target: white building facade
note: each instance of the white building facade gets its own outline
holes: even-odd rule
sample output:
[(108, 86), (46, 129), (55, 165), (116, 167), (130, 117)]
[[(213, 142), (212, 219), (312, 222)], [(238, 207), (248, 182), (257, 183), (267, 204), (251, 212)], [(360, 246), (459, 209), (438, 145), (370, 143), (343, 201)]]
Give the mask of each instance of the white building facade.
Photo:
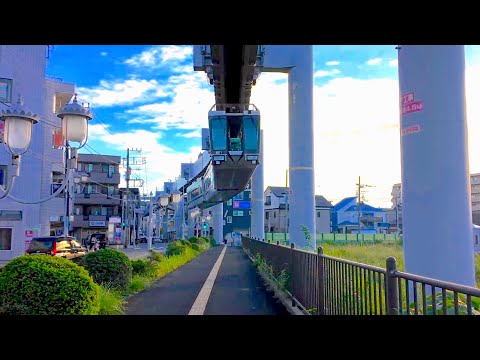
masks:
[[(20, 176), (16, 178), (11, 195), (24, 201), (34, 202), (50, 196), (53, 182), (62, 180), (65, 170), (63, 149), (53, 149), (53, 132), (60, 127), (60, 121), (55, 114), (55, 110), (66, 104), (71, 98), (74, 92), (74, 85), (53, 80), (47, 80), (45, 75), (48, 47), (45, 45), (0, 45), (0, 109), (5, 109), (17, 100), (20, 93), (25, 107), (38, 115), (40, 120), (33, 128), (30, 148), (21, 158)], [(33, 236), (50, 236), (51, 222), (58, 225), (63, 220), (64, 206), (63, 196), (39, 204), (21, 204), (8, 198), (0, 199), (0, 264), (7, 262), (16, 257), (24, 254), (26, 246)], [(12, 157), (4, 148), (0, 146), (0, 168), (2, 172), (2, 185), (5, 189), (8, 179), (8, 166)]]

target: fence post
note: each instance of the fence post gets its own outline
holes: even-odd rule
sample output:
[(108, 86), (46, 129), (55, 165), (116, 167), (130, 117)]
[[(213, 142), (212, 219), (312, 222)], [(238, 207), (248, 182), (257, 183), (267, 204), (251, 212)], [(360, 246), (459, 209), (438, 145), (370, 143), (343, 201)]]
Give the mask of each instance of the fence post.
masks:
[(397, 265), (395, 257), (389, 257), (386, 261), (386, 295), (387, 299), (386, 303), (387, 309), (387, 315), (398, 315), (399, 313), (398, 285), (396, 277), (391, 274), (397, 270)]
[(294, 291), (294, 260), (293, 262), (294, 256), (294, 243), (292, 243), (290, 244), (291, 252), (290, 263), (291, 285), (292, 303), (292, 307), (295, 307), (295, 302), (293, 298), (295, 296)]
[(278, 241), (277, 239), (276, 244), (279, 245), (279, 240)]
[(324, 247), (318, 247), (318, 263), (317, 261), (318, 267), (317, 271), (318, 285), (318, 297), (319, 295), (318, 308), (317, 313), (320, 315), (325, 315), (324, 289), (325, 289), (324, 269), (323, 248)]

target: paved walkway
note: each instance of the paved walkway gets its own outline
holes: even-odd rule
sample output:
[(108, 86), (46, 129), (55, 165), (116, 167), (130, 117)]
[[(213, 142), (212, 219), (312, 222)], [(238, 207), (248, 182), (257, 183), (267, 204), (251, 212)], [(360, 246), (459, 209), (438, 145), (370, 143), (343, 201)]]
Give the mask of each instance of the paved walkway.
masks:
[(227, 247), (220, 245), (207, 250), (188, 263), (155, 282), (152, 287), (132, 297), (127, 304), (126, 315), (186, 315), (191, 314), (202, 315), (272, 315), (285, 313), (264, 290), (262, 285), (251, 262), (240, 247)]

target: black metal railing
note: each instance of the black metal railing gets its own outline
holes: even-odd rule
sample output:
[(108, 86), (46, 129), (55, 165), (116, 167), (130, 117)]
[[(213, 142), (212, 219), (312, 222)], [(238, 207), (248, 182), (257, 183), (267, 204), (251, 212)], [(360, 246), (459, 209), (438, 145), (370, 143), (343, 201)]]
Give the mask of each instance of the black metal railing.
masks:
[(449, 282), (442, 281), (408, 273), (397, 270), (395, 258), (391, 257), (386, 260), (386, 267), (382, 268), (352, 261), (333, 257), (323, 254), (323, 250), (320, 246), (317, 253), (296, 249), (293, 244), (286, 246), (273, 242), (242, 237), (242, 245), (254, 258), (258, 254), (271, 268), (273, 276), (279, 276), (283, 270), (288, 272), (288, 281), (286, 290), (292, 301), (292, 305), (297, 306), (307, 313), (321, 315), (413, 315), (480, 314), (474, 308), (480, 308), (480, 289)]

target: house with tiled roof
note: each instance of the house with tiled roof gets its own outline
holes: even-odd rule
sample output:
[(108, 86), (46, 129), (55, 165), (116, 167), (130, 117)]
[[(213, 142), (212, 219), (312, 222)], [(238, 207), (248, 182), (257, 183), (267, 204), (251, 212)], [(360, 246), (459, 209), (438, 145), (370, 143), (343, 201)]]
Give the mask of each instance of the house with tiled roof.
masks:
[[(289, 187), (284, 187), (268, 186), (264, 193), (264, 204), (265, 218), (264, 222), (265, 226), (265, 232), (288, 232), (288, 203)], [(315, 207), (316, 229), (316, 233), (329, 233), (331, 224), (330, 211), (332, 204), (324, 197), (320, 195), (315, 195)]]
[(346, 197), (337, 203), (331, 210), (332, 222), (332, 232), (341, 233), (357, 233), (359, 228), (359, 218), (360, 216), (361, 233), (379, 233), (384, 232), (389, 228), (389, 224), (386, 220), (386, 213), (384, 209), (371, 206), (365, 203), (361, 202), (359, 207), (356, 197)]

